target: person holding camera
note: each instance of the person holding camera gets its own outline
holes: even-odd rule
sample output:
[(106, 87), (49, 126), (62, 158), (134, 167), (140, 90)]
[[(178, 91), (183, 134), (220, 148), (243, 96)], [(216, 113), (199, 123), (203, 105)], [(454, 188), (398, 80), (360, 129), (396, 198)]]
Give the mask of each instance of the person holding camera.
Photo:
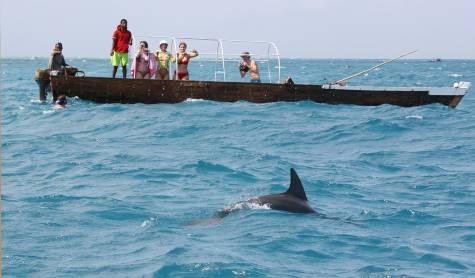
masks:
[(239, 67), (241, 78), (245, 77), (248, 72), (249, 74), (251, 83), (261, 83), (258, 67), (256, 61), (251, 59), (250, 53), (247, 51), (243, 52), (242, 52), (240, 58), (241, 56), (242, 60), (239, 66)]
[(148, 47), (148, 43), (145, 41), (141, 41), (139, 46), (139, 50), (137, 52), (133, 61), (131, 69), (132, 75), (135, 79), (150, 79), (155, 76), (156, 70), (156, 58), (154, 54), (149, 51)]

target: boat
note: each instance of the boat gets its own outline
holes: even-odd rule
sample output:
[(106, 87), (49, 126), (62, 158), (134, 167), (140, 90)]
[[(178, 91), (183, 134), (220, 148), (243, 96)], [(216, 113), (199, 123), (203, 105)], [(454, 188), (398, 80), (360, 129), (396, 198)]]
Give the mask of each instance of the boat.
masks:
[(311, 101), (330, 104), (347, 104), (371, 106), (386, 104), (408, 107), (438, 103), (454, 108), (458, 105), (470, 87), (466, 82), (459, 82), (456, 87), (438, 88), (412, 87), (385, 87), (351, 86), (311, 85), (295, 84), (276, 84), (266, 83), (256, 84), (236, 82), (192, 81), (121, 79), (98, 77), (51, 76), (50, 80), (54, 100), (58, 96), (63, 94), (69, 97), (75, 97), (100, 103), (143, 103), (147, 104), (166, 103), (178, 103), (190, 99), (199, 99), (223, 102), (247, 101), (257, 103), (284, 101)]
[[(262, 103), (284, 101), (288, 102), (299, 101), (311, 101), (329, 104), (346, 104), (372, 106), (387, 104), (408, 107), (424, 105), (436, 103), (455, 108), (472, 86), (470, 82), (456, 82), (453, 87), (382, 87), (360, 86), (347, 86), (346, 82), (349, 78), (339, 80), (344, 82), (335, 82), (327, 84), (314, 85), (310, 84), (296, 84), (290, 78), (284, 82), (272, 82), (270, 65), (266, 74), (269, 78), (270, 83), (245, 83), (226, 80), (225, 56), (223, 50), (224, 40), (198, 39), (215, 41), (218, 45), (217, 59), (215, 65), (220, 67), (215, 70), (215, 80), (188, 81), (170, 80), (117, 79), (102, 77), (87, 77), (83, 74), (78, 76), (75, 71), (71, 74), (47, 74), (41, 71), (37, 72), (36, 80), (40, 88), (40, 99), (45, 99), (46, 91), (50, 86), (54, 100), (60, 95), (93, 101), (99, 103), (143, 103), (147, 104), (168, 103), (178, 103), (190, 99), (199, 99), (224, 102), (246, 101), (256, 103)], [(278, 80), (280, 80), (280, 56), (274, 42), (253, 42), (268, 45), (267, 61), (271, 60), (271, 56), (276, 57), (277, 71)], [(176, 51), (177, 38), (172, 38), (173, 45)], [(241, 43), (245, 41), (229, 41)], [(218, 80), (219, 74), (223, 80)]]

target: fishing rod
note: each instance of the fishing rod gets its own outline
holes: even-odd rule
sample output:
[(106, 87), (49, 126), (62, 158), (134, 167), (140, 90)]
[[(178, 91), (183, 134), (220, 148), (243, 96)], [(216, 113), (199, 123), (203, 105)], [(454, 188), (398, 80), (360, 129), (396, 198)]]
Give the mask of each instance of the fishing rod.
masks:
[(350, 76), (331, 83), (329, 84), (332, 85), (339, 84), (343, 83), (348, 80), (352, 79), (358, 76), (362, 75), (375, 69), (379, 67), (392, 62), (399, 59), (414, 53), (418, 51), (416, 50), (409, 52), (392, 59), (379, 64), (372, 67), (368, 69), (357, 73)]

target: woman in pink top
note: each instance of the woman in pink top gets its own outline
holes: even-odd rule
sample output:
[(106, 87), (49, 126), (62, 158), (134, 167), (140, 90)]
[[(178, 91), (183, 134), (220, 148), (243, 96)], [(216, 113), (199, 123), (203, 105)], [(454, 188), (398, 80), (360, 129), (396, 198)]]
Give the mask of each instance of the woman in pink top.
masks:
[(132, 64), (132, 76), (136, 79), (150, 79), (155, 76), (156, 70), (156, 58), (154, 54), (149, 51), (148, 47), (148, 43), (145, 41), (141, 41), (139, 51), (136, 53), (135, 58)]

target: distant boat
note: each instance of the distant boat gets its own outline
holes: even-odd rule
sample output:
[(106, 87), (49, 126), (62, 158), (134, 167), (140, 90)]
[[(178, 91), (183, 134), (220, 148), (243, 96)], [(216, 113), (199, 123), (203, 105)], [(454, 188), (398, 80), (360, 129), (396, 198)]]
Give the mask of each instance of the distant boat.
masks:
[(442, 62), (442, 59), (440, 58), (437, 58), (430, 60), (430, 62)]

